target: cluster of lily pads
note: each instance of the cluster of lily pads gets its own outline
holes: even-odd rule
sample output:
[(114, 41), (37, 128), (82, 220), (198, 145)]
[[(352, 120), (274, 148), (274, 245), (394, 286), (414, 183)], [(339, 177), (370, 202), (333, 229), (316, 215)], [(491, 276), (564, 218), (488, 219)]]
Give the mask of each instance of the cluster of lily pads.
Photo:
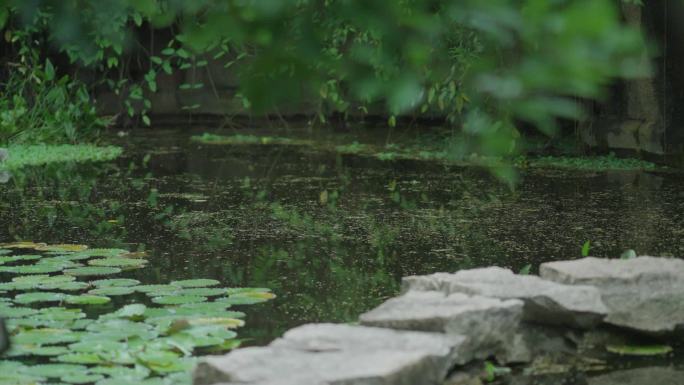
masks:
[(219, 287), (220, 282), (212, 279), (195, 279), (174, 281), (167, 284), (142, 284), (137, 279), (104, 277), (146, 266), (145, 253), (134, 253), (121, 249), (96, 249), (81, 245), (49, 245), (30, 242), (0, 244), (0, 317), (5, 318), (13, 344), (11, 350), (0, 358), (0, 385), (55, 383), (110, 385), (129, 384), (158, 385), (191, 384), (190, 374), (198, 354), (223, 352), (239, 346), (240, 342), (234, 329), (243, 325), (244, 313), (228, 309), (235, 305), (247, 305), (263, 302), (275, 297), (268, 289)]

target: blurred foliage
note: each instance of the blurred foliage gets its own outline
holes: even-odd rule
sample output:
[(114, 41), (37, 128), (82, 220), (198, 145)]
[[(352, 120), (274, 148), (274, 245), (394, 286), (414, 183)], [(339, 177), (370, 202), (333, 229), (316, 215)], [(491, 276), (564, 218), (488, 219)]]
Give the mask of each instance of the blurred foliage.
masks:
[[(600, 98), (611, 79), (646, 74), (642, 61), (644, 46), (640, 32), (621, 22), (617, 2), (610, 0), (517, 0), (465, 1), (405, 0), (390, 2), (375, 0), (204, 0), (189, 2), (177, 0), (38, 1), (1, 0), (0, 5), (0, 25), (4, 25), (6, 37), (29, 28), (40, 28), (53, 48), (65, 54), (73, 64), (85, 65), (101, 74), (124, 73), (126, 52), (145, 53), (147, 71), (137, 83), (106, 76), (106, 83), (126, 99), (126, 113), (137, 115), (149, 126), (150, 93), (156, 92), (158, 74), (206, 66), (209, 61), (218, 61), (239, 75), (240, 87), (238, 95), (244, 106), (260, 112), (302, 100), (317, 100), (320, 120), (324, 121), (331, 111), (345, 115), (384, 110), (392, 127), (400, 115), (446, 116), (451, 125), (463, 128), (460, 143), (451, 150), (459, 156), (476, 151), (486, 156), (517, 153), (518, 122), (529, 122), (547, 134), (555, 131), (557, 118), (580, 118), (582, 114), (575, 98)], [(146, 50), (135, 37), (142, 28), (167, 28), (173, 35), (159, 52)], [(180, 87), (199, 90), (205, 84), (188, 82)], [(53, 22), (35, 26), (44, 14)], [(190, 111), (200, 106), (185, 106)]]
[[(71, 143), (95, 139), (99, 128), (106, 126), (107, 120), (98, 116), (87, 89), (84, 84), (65, 74), (59, 76), (54, 65), (43, 53), (43, 43), (39, 37), (53, 19), (49, 14), (40, 12), (36, 15), (32, 24), (28, 24), (19, 29), (6, 31), (4, 38), (11, 48), (11, 52), (3, 60), (3, 74), (0, 78), (0, 144), (15, 143), (40, 143), (61, 142)], [(0, 25), (6, 22), (7, 14), (5, 9), (0, 11)]]

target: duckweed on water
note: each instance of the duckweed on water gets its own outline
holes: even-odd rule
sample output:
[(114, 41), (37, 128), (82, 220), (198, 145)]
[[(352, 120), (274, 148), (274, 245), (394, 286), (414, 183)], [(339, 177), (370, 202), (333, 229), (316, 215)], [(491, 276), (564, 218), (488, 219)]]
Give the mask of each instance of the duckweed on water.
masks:
[[(122, 153), (122, 148), (113, 146), (75, 145), (13, 145), (8, 148), (9, 154), (9, 158), (0, 165), (0, 169), (9, 170), (17, 169), (27, 166), (36, 166), (53, 163), (65, 162), (109, 161), (118, 158)], [(63, 248), (64, 245), (53, 245), (54, 251), (70, 251)], [(76, 245), (73, 247), (78, 247), (82, 245)]]
[[(48, 245), (29, 242), (0, 245), (5, 251), (0, 278), (22, 273), (0, 283), (0, 316), (6, 317), (13, 343), (12, 348), (0, 362), (0, 385), (38, 384), (58, 381), (62, 383), (107, 385), (124, 384), (191, 384), (190, 374), (198, 354), (222, 352), (240, 346), (240, 341), (233, 329), (244, 325), (244, 313), (228, 309), (234, 304), (258, 303), (275, 297), (267, 288), (221, 288), (219, 281), (207, 279), (175, 281), (170, 284), (141, 285), (138, 280), (126, 278), (113, 278), (88, 281), (83, 278), (120, 272), (119, 266), (129, 269), (144, 267), (145, 260), (132, 258), (126, 249), (89, 249), (82, 245)], [(95, 318), (88, 318), (88, 313), (111, 302), (111, 296), (130, 296), (137, 291), (150, 297), (149, 303), (131, 303)], [(35, 254), (13, 255), (13, 250), (34, 249)], [(73, 267), (81, 262), (90, 266)], [(55, 259), (70, 263), (57, 264)]]

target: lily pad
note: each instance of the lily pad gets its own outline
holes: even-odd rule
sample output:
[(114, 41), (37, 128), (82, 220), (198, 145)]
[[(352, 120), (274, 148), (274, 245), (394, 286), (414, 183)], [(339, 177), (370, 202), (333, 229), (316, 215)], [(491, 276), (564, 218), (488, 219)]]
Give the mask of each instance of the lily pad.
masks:
[(36, 243), (29, 241), (17, 241), (19, 242), (6, 243), (0, 244), (0, 247), (7, 249), (35, 249), (38, 247), (46, 246), (46, 244), (44, 243)]
[(105, 362), (98, 354), (92, 353), (86, 353), (80, 352), (78, 353), (70, 353), (58, 356), (53, 360), (58, 362), (78, 364), (100, 364)]
[(154, 296), (157, 296), (172, 293), (180, 289), (178, 286), (165, 284), (154, 284), (152, 285), (143, 285), (135, 286), (134, 289), (139, 292)]
[(245, 305), (261, 303), (275, 298), (275, 294), (268, 292), (240, 292), (242, 293), (233, 294), (226, 298), (222, 298), (217, 300), (217, 301), (226, 303), (234, 305)]
[(59, 265), (49, 264), (39, 264), (35, 265), (11, 266), (0, 266), (0, 272), (3, 272), (17, 274), (46, 274), (58, 272), (62, 271), (63, 267)]
[(61, 377), (73, 374), (84, 373), (88, 371), (87, 367), (82, 365), (64, 364), (45, 364), (43, 365), (36, 365), (29, 368), (30, 372), (35, 375), (48, 377), (53, 378), (61, 378)]
[(140, 304), (131, 304), (123, 307), (115, 312), (116, 316), (125, 318), (140, 317), (144, 316), (147, 309), (146, 305)]
[(120, 268), (112, 267), (103, 267), (90, 266), (86, 267), (83, 267), (65, 270), (63, 273), (76, 276), (95, 276), (115, 274), (122, 272)]
[(109, 297), (96, 295), (70, 295), (65, 298), (65, 302), (70, 304), (77, 305), (100, 305), (108, 303), (112, 300)]
[(35, 285), (70, 282), (74, 281), (76, 277), (65, 275), (58, 275), (54, 276), (46, 275), (29, 275), (27, 276), (23, 276), (15, 277), (11, 280), (14, 282), (23, 283), (27, 283)]
[(88, 249), (88, 245), (72, 244), (56, 244), (54, 245), (40, 245), (34, 248), (37, 250), (42, 251), (67, 252), (75, 252), (82, 251)]
[(142, 267), (148, 262), (144, 259), (125, 258), (117, 257), (110, 257), (108, 258), (96, 259), (88, 261), (88, 264), (92, 266), (98, 266), (121, 267)]
[(169, 295), (165, 296), (156, 297), (152, 298), (152, 302), (159, 304), (166, 305), (178, 305), (183, 304), (205, 302), (207, 299), (207, 297), (190, 295)]
[(92, 257), (116, 257), (130, 252), (127, 250), (112, 248), (114, 249), (98, 248), (93, 248), (89, 249), (75, 253), (73, 255)]
[(66, 282), (62, 283), (43, 284), (38, 286), (39, 289), (44, 290), (49, 290), (72, 291), (79, 291), (87, 289), (90, 285), (85, 282)]
[(38, 313), (38, 311), (34, 309), (23, 307), (0, 307), (0, 316), (7, 318), (18, 318), (27, 317)]
[(219, 281), (211, 279), (191, 279), (185, 280), (174, 281), (169, 284), (181, 287), (186, 288), (207, 287), (219, 285), (220, 283)]
[(93, 383), (98, 381), (104, 379), (104, 376), (100, 374), (95, 374), (79, 373), (77, 374), (72, 374), (66, 375), (61, 377), (61, 381), (71, 384), (82, 384)]
[(29, 304), (41, 302), (59, 302), (65, 299), (65, 294), (54, 292), (34, 292), (30, 293), (19, 294), (14, 298), (14, 302), (21, 304)]
[(74, 342), (80, 338), (78, 334), (74, 333), (67, 329), (60, 329), (45, 328), (41, 329), (37, 329), (22, 331), (17, 334), (13, 337), (13, 342), (20, 345), (49, 345)]
[(673, 351), (672, 347), (667, 345), (646, 345), (642, 346), (630, 345), (607, 345), (606, 350), (611, 353), (622, 355), (637, 356), (652, 356), (667, 355)]
[(91, 282), (94, 285), (99, 288), (102, 287), (127, 287), (139, 285), (140, 281), (134, 279), (120, 278), (114, 279), (106, 279), (98, 280)]
[(133, 293), (136, 291), (130, 287), (118, 287), (114, 286), (112, 287), (103, 287), (91, 290), (87, 293), (94, 295), (113, 296), (128, 295)]
[(22, 345), (14, 344), (8, 354), (11, 356), (24, 356), (29, 355), (43, 357), (49, 357), (61, 355), (66, 353), (70, 350), (65, 347), (61, 346), (51, 346), (29, 345)]
[(175, 294), (182, 295), (189, 295), (204, 296), (209, 297), (223, 295), (227, 292), (222, 288), (204, 288), (200, 287), (198, 288), (185, 288), (177, 291)]

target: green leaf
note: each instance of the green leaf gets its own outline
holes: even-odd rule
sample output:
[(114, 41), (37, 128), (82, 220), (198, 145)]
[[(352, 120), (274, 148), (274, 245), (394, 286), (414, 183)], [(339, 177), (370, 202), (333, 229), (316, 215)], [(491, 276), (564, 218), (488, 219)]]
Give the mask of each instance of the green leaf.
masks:
[(78, 335), (66, 329), (60, 329), (44, 328), (42, 329), (37, 329), (22, 331), (17, 334), (13, 337), (13, 342), (20, 345), (49, 345), (74, 342), (80, 339)]
[(94, 285), (99, 288), (108, 287), (127, 287), (139, 285), (140, 281), (134, 279), (118, 278), (116, 279), (106, 279), (98, 280), (91, 282)]
[(168, 305), (178, 305), (183, 304), (204, 302), (208, 299), (202, 296), (186, 295), (165, 295), (167, 296), (153, 297), (151, 301), (157, 304)]
[(591, 249), (591, 243), (590, 241), (586, 241), (583, 245), (581, 251), (582, 258), (583, 257), (588, 257)]
[(72, 295), (65, 298), (65, 302), (70, 304), (77, 305), (100, 305), (108, 303), (112, 300), (108, 297), (95, 295), (80, 295), (76, 296)]
[(55, 70), (53, 65), (49, 59), (46, 59), (45, 66), (45, 77), (47, 81), (51, 81), (54, 80), (55, 76)]
[(53, 292), (36, 292), (32, 293), (19, 294), (14, 298), (14, 302), (21, 304), (29, 304), (41, 302), (60, 302), (65, 299), (65, 295), (61, 293)]
[(63, 270), (65, 274), (77, 276), (94, 276), (116, 274), (121, 272), (121, 268), (111, 267), (107, 267), (90, 266), (86, 267), (83, 267)]
[(110, 258), (96, 259), (88, 261), (88, 264), (92, 266), (120, 267), (143, 267), (147, 262), (147, 260), (139, 258), (130, 258), (112, 257), (108, 257)]
[(172, 285), (187, 288), (207, 287), (219, 285), (220, 283), (219, 281), (211, 279), (188, 279), (190, 280), (185, 280), (173, 281), (169, 284)]
[(113, 296), (117, 296), (128, 295), (133, 293), (136, 291), (130, 287), (104, 287), (91, 290), (87, 293), (94, 295)]

